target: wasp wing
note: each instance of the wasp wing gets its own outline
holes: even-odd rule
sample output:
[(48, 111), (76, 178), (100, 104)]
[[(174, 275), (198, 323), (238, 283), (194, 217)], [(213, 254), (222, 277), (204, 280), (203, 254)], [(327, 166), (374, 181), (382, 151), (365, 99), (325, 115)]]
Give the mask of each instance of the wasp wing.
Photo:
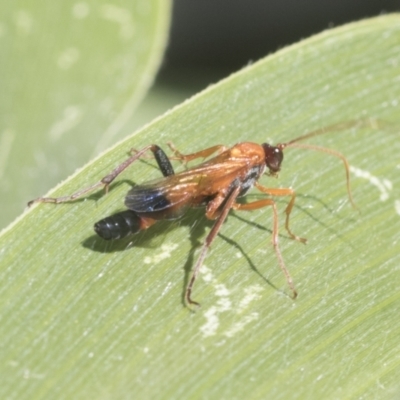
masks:
[(183, 215), (187, 208), (203, 205), (213, 198), (216, 194), (228, 188), (247, 166), (240, 160), (225, 160), (222, 162), (207, 162), (183, 172), (133, 187), (128, 193), (125, 199), (125, 205), (130, 209), (143, 216), (150, 217), (154, 219), (176, 219)]
[(195, 197), (196, 187), (196, 182), (184, 185), (174, 176), (164, 178), (149, 182), (145, 184), (133, 187), (128, 193), (125, 199), (125, 205), (130, 209), (141, 215), (150, 217), (154, 219), (176, 219), (183, 215), (187, 208), (191, 206), (191, 199)]

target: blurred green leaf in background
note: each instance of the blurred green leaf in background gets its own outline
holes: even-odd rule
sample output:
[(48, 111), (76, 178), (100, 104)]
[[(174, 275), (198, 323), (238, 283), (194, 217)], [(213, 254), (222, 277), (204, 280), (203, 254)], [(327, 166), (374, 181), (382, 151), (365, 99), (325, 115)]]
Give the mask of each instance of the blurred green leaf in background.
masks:
[[(400, 306), (400, 176), (399, 171), (400, 15), (388, 15), (329, 30), (282, 50), (246, 68), (202, 92), (108, 150), (52, 191), (52, 195), (68, 194), (98, 180), (127, 157), (128, 150), (156, 142), (161, 145), (171, 140), (182, 152), (192, 152), (217, 143), (229, 145), (242, 141), (277, 143), (342, 121), (376, 119), (384, 123), (344, 130), (316, 138), (311, 142), (343, 152), (351, 164), (353, 194), (360, 213), (352, 209), (347, 198), (343, 166), (335, 157), (302, 149), (287, 149), (279, 180), (264, 178), (261, 183), (275, 187), (294, 187), (298, 193), (291, 229), (310, 240), (307, 246), (292, 242), (282, 228), (280, 241), (284, 259), (298, 287), (299, 299), (292, 301), (270, 244), (271, 210), (259, 210), (252, 213), (232, 212), (212, 248), (193, 292), (203, 307), (194, 314), (182, 306), (182, 295), (198, 248), (210, 226), (198, 209), (175, 223), (161, 222), (139, 235), (117, 242), (105, 243), (93, 234), (93, 222), (123, 208), (123, 198), (130, 186), (161, 176), (151, 159), (138, 162), (118, 179), (106, 197), (100, 192), (71, 204), (34, 206), (0, 235), (0, 311), (1, 397), (18, 399), (157, 398), (215, 399), (396, 398), (400, 392), (400, 321), (397, 314)], [(283, 212), (286, 201), (278, 200), (278, 207)]]
[(167, 39), (170, 15), (170, 2), (165, 0), (147, 0), (107, 2), (103, 1), (40, 1), (25, 0), (20, 2), (6, 1), (0, 7), (0, 195), (2, 206), (0, 217), (0, 228), (13, 220), (23, 209), (28, 198), (39, 195), (118, 139), (127, 135), (126, 125), (131, 119), (135, 109), (153, 81), (162, 58)]

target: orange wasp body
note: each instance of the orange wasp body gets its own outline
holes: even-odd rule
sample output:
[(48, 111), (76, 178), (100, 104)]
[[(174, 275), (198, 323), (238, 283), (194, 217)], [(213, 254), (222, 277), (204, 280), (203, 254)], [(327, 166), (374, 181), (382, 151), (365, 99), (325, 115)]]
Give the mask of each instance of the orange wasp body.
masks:
[[(273, 215), (272, 243), (280, 265), (295, 299), (297, 294), (293, 281), (286, 267), (278, 245), (278, 217), (277, 208), (273, 197), (289, 195), (290, 199), (285, 211), (286, 215), (285, 227), (291, 238), (306, 243), (305, 239), (294, 235), (289, 228), (289, 219), (295, 200), (295, 190), (288, 188), (267, 188), (257, 182), (264, 173), (275, 177), (280, 170), (283, 159), (283, 150), (288, 146), (307, 148), (327, 152), (341, 159), (346, 169), (347, 187), (350, 200), (353, 204), (349, 182), (349, 168), (346, 158), (336, 151), (312, 145), (300, 144), (296, 142), (327, 132), (319, 130), (297, 138), (291, 141), (273, 146), (266, 143), (261, 145), (249, 142), (239, 143), (229, 148), (219, 145), (188, 155), (181, 154), (169, 143), (175, 154), (174, 158), (186, 163), (198, 158), (209, 158), (205, 162), (176, 174), (167, 156), (161, 148), (156, 145), (150, 145), (136, 152), (101, 180), (93, 185), (68, 196), (56, 198), (39, 198), (28, 203), (42, 202), (60, 203), (70, 201), (102, 186), (107, 190), (112, 181), (129, 166), (146, 152), (151, 150), (164, 177), (132, 187), (125, 197), (126, 210), (100, 220), (94, 226), (96, 233), (105, 240), (118, 239), (148, 228), (159, 220), (173, 220), (181, 217), (188, 208), (204, 206), (207, 219), (216, 220), (204, 243), (186, 289), (185, 299), (188, 305), (200, 305), (191, 298), (192, 288), (210, 245), (218, 233), (230, 210), (253, 210), (268, 206), (272, 207)], [(266, 198), (247, 203), (238, 203), (237, 199), (247, 193), (253, 186), (266, 195)], [(338, 125), (330, 129), (342, 127)]]

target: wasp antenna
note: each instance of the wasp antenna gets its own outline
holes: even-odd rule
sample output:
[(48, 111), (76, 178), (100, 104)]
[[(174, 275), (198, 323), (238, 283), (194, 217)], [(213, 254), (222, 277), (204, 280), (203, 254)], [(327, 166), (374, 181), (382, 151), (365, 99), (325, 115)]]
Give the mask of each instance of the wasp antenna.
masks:
[(350, 169), (348, 161), (344, 155), (337, 151), (332, 149), (309, 144), (295, 143), (291, 142), (290, 147), (295, 147), (300, 148), (309, 149), (322, 152), (332, 155), (340, 159), (343, 163), (345, 168), (346, 176), (346, 185), (349, 199), (353, 207), (358, 210), (358, 208), (355, 203), (352, 194), (350, 182)]
[(373, 129), (378, 129), (381, 125), (379, 120), (372, 118), (364, 118), (366, 119), (353, 120), (339, 123), (332, 125), (328, 127), (322, 128), (309, 132), (290, 141), (279, 145), (283, 148), (291, 146), (293, 144), (310, 138), (337, 131), (341, 131), (349, 129), (356, 128), (370, 127)]

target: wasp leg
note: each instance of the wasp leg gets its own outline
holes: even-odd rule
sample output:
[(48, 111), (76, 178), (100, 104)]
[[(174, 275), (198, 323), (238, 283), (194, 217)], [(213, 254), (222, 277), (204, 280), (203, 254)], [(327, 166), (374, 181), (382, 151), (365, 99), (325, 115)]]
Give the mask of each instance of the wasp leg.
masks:
[(158, 146), (156, 145), (152, 145), (151, 151), (152, 151), (160, 170), (164, 176), (165, 177), (170, 176), (175, 174), (174, 170), (168, 157), (164, 151)]
[(170, 147), (173, 152), (175, 156), (174, 158), (186, 164), (191, 161), (198, 158), (206, 158), (213, 154), (217, 152), (220, 153), (226, 150), (227, 148), (226, 146), (222, 145), (216, 145), (198, 152), (193, 153), (185, 155), (178, 151), (174, 145), (170, 142), (167, 142), (168, 146)]
[(289, 225), (290, 215), (293, 208), (295, 202), (296, 194), (294, 190), (289, 188), (272, 188), (274, 189), (267, 188), (257, 183), (255, 185), (257, 189), (266, 194), (273, 196), (292, 196), (285, 210), (286, 217), (285, 222), (285, 228), (291, 238), (300, 242), (305, 243), (307, 242), (307, 239), (298, 236), (293, 233), (290, 229)]
[(109, 186), (118, 175), (119, 175), (134, 162), (142, 156), (146, 152), (150, 150), (152, 151), (160, 169), (164, 176), (174, 175), (174, 170), (168, 158), (162, 149), (156, 145), (149, 145), (138, 151), (118, 166), (112, 171), (98, 182), (76, 192), (71, 195), (54, 198), (42, 197), (33, 200), (28, 203), (28, 207), (35, 203), (60, 203), (72, 201), (103, 186), (107, 194)]
[[(160, 147), (156, 145), (152, 145), (150, 149), (153, 153), (154, 158), (155, 158), (159, 168), (164, 176), (165, 177), (173, 175), (175, 175), (175, 173), (169, 158), (166, 154)], [(135, 154), (135, 155), (141, 151), (134, 149), (136, 148), (131, 148), (130, 152)], [(140, 158), (151, 158), (146, 156), (148, 155), (144, 155)]]
[[(185, 299), (187, 304), (191, 306), (195, 306), (200, 307), (199, 303), (191, 299), (191, 295), (194, 283), (197, 277), (199, 272), (207, 253), (208, 249), (218, 233), (238, 195), (240, 191), (240, 186), (236, 186), (230, 193), (226, 198), (226, 201), (222, 209), (219, 213), (216, 221), (208, 235), (203, 245), (198, 259), (193, 270), (191, 278), (186, 288)], [(208, 218), (213, 219), (213, 216), (210, 211), (207, 215)]]
[(279, 265), (281, 269), (285, 276), (287, 283), (289, 287), (292, 292), (292, 297), (294, 300), (297, 296), (297, 291), (294, 285), (294, 283), (288, 270), (285, 265), (279, 246), (279, 239), (278, 235), (279, 229), (278, 218), (278, 214), (276, 204), (272, 199), (265, 199), (261, 200), (248, 203), (244, 204), (234, 203), (232, 206), (233, 209), (238, 210), (246, 210), (250, 211), (258, 209), (265, 207), (271, 206), (273, 210), (273, 221), (272, 242), (274, 249), (278, 259)]

